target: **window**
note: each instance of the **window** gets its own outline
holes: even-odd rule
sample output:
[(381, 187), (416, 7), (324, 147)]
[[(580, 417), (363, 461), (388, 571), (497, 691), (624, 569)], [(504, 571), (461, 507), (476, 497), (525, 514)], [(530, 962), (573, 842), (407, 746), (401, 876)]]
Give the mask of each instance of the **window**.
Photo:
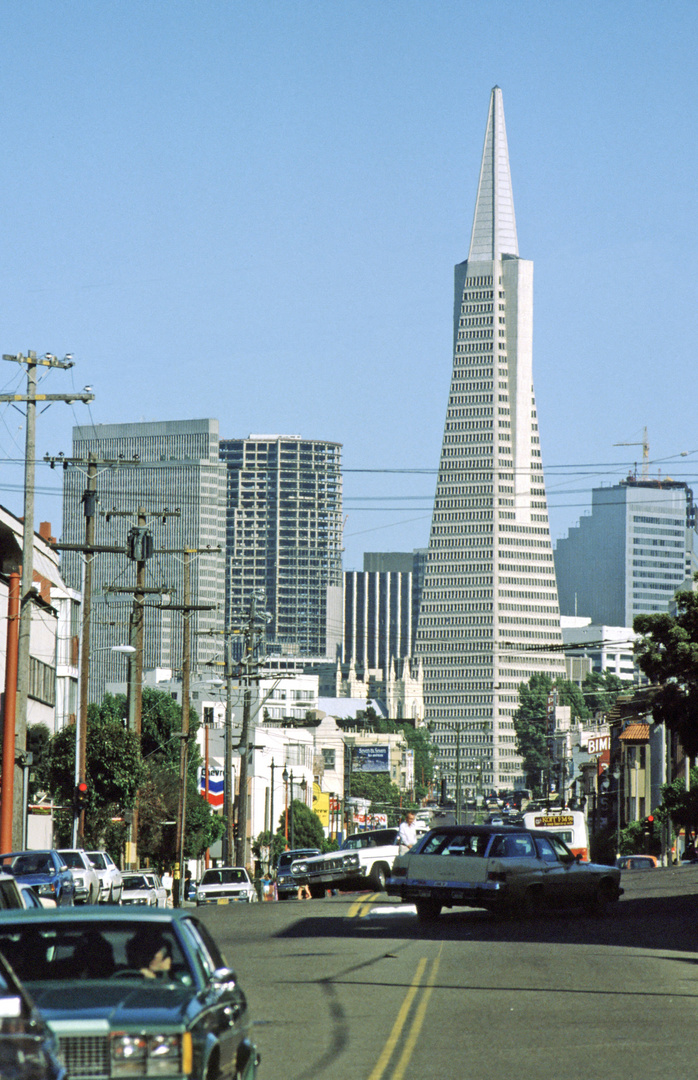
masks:
[(322, 752), (325, 769), (335, 770), (336, 766), (336, 750), (333, 748), (323, 748)]

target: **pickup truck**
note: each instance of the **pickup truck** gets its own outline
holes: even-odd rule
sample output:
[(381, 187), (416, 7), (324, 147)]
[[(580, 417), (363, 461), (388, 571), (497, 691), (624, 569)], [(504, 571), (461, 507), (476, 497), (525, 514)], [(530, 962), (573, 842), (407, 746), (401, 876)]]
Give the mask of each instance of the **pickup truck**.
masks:
[(380, 829), (348, 835), (339, 850), (309, 858), (301, 858), (292, 863), (291, 870), (297, 885), (308, 885), (312, 898), (323, 898), (326, 890), (338, 888), (346, 891), (368, 889), (384, 891), (391, 872), (393, 862), (399, 853), (399, 829)]

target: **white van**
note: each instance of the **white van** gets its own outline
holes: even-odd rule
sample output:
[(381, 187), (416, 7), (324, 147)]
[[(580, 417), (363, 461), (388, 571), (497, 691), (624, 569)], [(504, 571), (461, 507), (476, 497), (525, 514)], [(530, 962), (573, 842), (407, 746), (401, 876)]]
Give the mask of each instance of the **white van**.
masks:
[(580, 855), (583, 861), (589, 861), (589, 839), (587, 823), (584, 814), (580, 811), (552, 808), (548, 810), (540, 810), (523, 813), (524, 826), (529, 829), (545, 830), (559, 835), (575, 855)]

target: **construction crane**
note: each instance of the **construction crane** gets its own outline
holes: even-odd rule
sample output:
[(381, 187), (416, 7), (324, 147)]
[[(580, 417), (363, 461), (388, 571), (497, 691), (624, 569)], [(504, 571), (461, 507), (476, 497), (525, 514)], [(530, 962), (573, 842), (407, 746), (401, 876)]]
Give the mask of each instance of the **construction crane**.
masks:
[(617, 446), (642, 446), (643, 450), (643, 458), (641, 474), (641, 479), (648, 479), (649, 475), (649, 449), (648, 432), (647, 427), (643, 427), (643, 438), (641, 442), (620, 442), (612, 445)]

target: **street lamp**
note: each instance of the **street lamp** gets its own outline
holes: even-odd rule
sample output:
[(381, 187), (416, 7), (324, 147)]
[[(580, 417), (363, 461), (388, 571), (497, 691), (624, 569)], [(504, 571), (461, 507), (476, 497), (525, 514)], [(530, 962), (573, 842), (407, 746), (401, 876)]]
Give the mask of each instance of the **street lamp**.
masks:
[(288, 784), (289, 774), (287, 769), (285, 766), (282, 773), (282, 779), (284, 784), (285, 798), (285, 837), (286, 845), (288, 848)]
[(621, 809), (621, 787), (620, 782), (621, 774), (621, 770), (617, 764), (612, 770), (612, 774), (614, 778), (616, 787), (616, 800), (617, 804), (616, 811), (617, 818), (616, 825), (616, 854), (620, 855)]

